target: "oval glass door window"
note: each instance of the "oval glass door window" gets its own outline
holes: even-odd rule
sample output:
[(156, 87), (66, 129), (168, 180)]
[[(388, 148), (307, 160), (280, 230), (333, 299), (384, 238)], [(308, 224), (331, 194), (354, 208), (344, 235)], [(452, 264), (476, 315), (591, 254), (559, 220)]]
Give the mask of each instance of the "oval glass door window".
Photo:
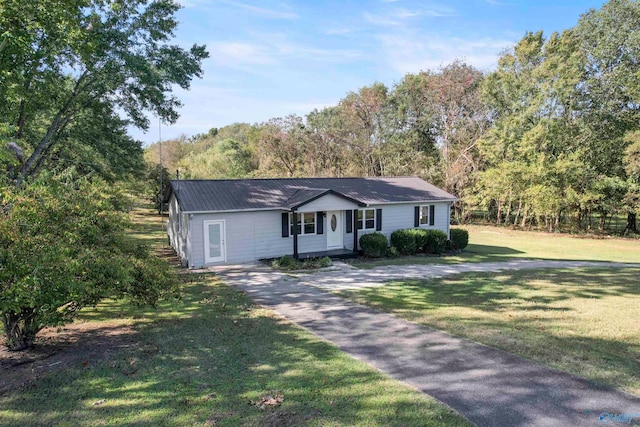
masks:
[(333, 214), (330, 221), (331, 225), (331, 229), (334, 233), (336, 231), (337, 225), (337, 218), (335, 214)]

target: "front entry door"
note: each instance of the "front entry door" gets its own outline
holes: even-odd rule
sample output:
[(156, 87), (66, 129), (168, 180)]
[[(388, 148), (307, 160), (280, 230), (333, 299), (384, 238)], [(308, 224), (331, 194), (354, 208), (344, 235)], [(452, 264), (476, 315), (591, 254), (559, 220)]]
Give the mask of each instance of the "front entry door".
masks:
[(204, 235), (205, 257), (205, 263), (225, 262), (226, 259), (225, 236), (225, 223), (223, 219), (218, 221), (204, 221)]
[(343, 248), (343, 232), (342, 228), (343, 224), (341, 211), (328, 211), (326, 216), (327, 222), (327, 249)]

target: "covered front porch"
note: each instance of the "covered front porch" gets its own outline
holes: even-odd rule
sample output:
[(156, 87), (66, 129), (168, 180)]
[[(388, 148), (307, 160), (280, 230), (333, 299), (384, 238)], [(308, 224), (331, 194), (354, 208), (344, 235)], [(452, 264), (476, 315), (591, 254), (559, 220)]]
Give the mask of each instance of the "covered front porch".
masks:
[(324, 189), (302, 190), (295, 192), (286, 206), (290, 208), (283, 213), (283, 236), (287, 233), (292, 237), (292, 254), (295, 259), (302, 259), (322, 257), (339, 258), (343, 259), (357, 257), (358, 251), (357, 247), (358, 231), (355, 223), (358, 211), (364, 204), (345, 195), (332, 190)]

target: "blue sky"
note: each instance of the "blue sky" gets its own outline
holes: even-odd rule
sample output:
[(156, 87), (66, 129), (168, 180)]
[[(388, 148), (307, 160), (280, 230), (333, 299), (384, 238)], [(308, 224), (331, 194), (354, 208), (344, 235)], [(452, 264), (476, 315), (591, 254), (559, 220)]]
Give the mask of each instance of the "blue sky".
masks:
[[(183, 8), (177, 15), (180, 22), (174, 42), (186, 47), (194, 43), (206, 44), (211, 56), (204, 64), (204, 77), (193, 81), (191, 90), (175, 92), (184, 104), (177, 124), (162, 127), (162, 139), (194, 134), (236, 122), (258, 123), (293, 113), (303, 115), (314, 109), (334, 105), (349, 92), (378, 81), (391, 87), (407, 73), (439, 68), (458, 58), (486, 71), (493, 69), (501, 52), (515, 43), (528, 31), (542, 30), (547, 34), (574, 26), (580, 15), (590, 8), (598, 8), (605, 2), (601, 0), (472, 0), (428, 1), (399, 0), (323, 1), (282, 0), (270, 1), (232, 0), (182, 0)], [(147, 144), (158, 141), (157, 123), (147, 134), (131, 128), (131, 135)]]

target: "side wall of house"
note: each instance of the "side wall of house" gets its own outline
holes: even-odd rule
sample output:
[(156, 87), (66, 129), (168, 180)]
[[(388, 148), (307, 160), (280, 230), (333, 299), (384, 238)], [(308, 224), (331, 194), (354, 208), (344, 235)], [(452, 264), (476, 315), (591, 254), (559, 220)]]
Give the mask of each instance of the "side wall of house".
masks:
[[(379, 231), (384, 234), (389, 241), (392, 232), (399, 229), (414, 228), (414, 223), (415, 207), (428, 204), (409, 203), (407, 204), (373, 205), (366, 208), (382, 209), (382, 229)], [(434, 226), (423, 225), (419, 228), (432, 229), (438, 229), (444, 231), (449, 237), (450, 221), (450, 202), (436, 202), (429, 204), (434, 205)], [(344, 232), (344, 243), (346, 248), (353, 249), (353, 234)], [(362, 234), (375, 232), (375, 229), (358, 230), (358, 241)]]
[[(236, 263), (247, 262), (265, 258), (272, 258), (293, 254), (293, 240), (291, 236), (282, 238), (282, 210), (272, 211), (237, 212), (204, 214), (192, 214), (190, 221), (190, 242), (191, 252), (189, 262), (189, 267), (198, 268), (205, 265), (204, 241), (204, 221), (213, 220), (225, 220), (225, 237), (226, 263)], [(321, 235), (298, 235), (298, 249), (300, 253), (326, 250), (326, 233)], [(321, 221), (326, 222), (324, 216)]]
[(167, 222), (167, 231), (169, 243), (179, 256), (182, 262), (186, 265), (189, 255), (188, 251), (189, 247), (188, 240), (189, 220), (187, 215), (181, 213), (176, 197), (172, 195), (169, 201), (169, 209), (168, 207), (169, 218)]

